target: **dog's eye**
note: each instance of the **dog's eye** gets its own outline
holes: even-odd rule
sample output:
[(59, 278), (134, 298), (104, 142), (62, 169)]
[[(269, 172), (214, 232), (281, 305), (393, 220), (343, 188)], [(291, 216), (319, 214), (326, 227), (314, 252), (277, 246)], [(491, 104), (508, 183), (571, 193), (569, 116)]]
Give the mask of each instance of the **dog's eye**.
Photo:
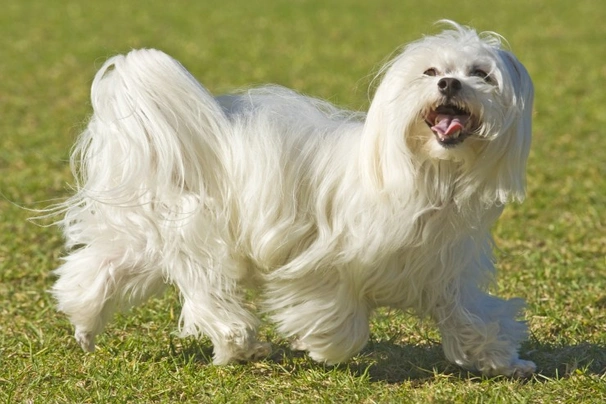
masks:
[(491, 79), (488, 73), (481, 69), (476, 68), (471, 71), (470, 76), (478, 77), (488, 82), (492, 80)]
[(434, 68), (429, 68), (431, 69), (427, 69), (423, 74), (427, 76), (437, 76), (437, 70)]

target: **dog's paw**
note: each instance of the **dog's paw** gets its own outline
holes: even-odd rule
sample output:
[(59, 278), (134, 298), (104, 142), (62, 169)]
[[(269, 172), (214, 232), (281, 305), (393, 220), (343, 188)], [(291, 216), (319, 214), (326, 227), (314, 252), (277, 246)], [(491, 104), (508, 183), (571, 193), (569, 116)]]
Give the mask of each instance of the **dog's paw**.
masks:
[(271, 344), (266, 342), (256, 342), (251, 345), (251, 348), (248, 353), (246, 360), (249, 361), (253, 361), (263, 359), (269, 356), (272, 351)]
[(522, 379), (531, 377), (536, 370), (536, 364), (531, 361), (516, 359), (509, 366), (505, 367), (493, 368), (486, 372), (482, 372), (487, 376), (498, 376), (500, 375), (512, 378), (518, 379)]
[(224, 365), (232, 363), (255, 361), (268, 357), (272, 352), (271, 343), (255, 341), (247, 344), (244, 347), (240, 345), (232, 344), (215, 345), (214, 350), (213, 364), (218, 365)]
[(295, 339), (291, 341), (290, 346), (291, 350), (296, 351), (307, 351), (309, 348), (309, 346), (301, 340), (299, 339)]
[(531, 361), (518, 359), (514, 362), (510, 368), (510, 374), (507, 376), (514, 378), (527, 378), (531, 377), (536, 370), (536, 364)]
[(76, 328), (75, 337), (76, 340), (84, 351), (89, 352), (93, 352), (95, 349), (95, 336), (90, 332), (86, 331)]

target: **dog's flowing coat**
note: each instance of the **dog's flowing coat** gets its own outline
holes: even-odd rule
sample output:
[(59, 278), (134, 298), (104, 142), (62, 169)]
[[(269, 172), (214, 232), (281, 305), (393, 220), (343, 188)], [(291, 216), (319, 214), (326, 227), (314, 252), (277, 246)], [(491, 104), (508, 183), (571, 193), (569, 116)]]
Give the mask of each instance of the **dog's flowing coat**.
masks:
[(525, 376), (535, 371), (533, 362), (519, 360), (517, 350), (527, 330), (516, 318), (523, 302), (496, 298), (485, 291), (493, 276), (492, 241), (488, 231), (508, 201), (523, 198), (525, 166), (529, 148), (533, 89), (527, 72), (511, 53), (501, 49), (498, 38), (451, 23), (451, 29), (411, 44), (388, 65), (366, 116), (342, 111), (329, 104), (279, 87), (267, 87), (215, 99), (176, 61), (157, 50), (139, 50), (109, 59), (97, 74), (92, 87), (93, 117), (74, 148), (72, 162), (79, 181), (76, 194), (67, 202), (63, 225), (70, 254), (56, 272), (59, 278), (52, 291), (76, 328), (76, 339), (85, 350), (94, 350), (94, 340), (116, 309), (136, 304), (161, 291), (166, 283), (175, 284), (182, 296), (181, 330), (184, 335), (208, 335), (214, 344), (214, 362), (220, 364), (267, 355), (269, 345), (256, 340), (257, 319), (245, 301), (244, 292), (249, 286), (261, 290), (260, 305), (272, 317), (281, 333), (293, 339), (293, 347), (307, 350), (315, 360), (330, 363), (343, 362), (362, 349), (369, 336), (369, 317), (376, 306), (390, 306), (433, 318), (441, 331), (446, 358), (464, 367), (490, 374)]

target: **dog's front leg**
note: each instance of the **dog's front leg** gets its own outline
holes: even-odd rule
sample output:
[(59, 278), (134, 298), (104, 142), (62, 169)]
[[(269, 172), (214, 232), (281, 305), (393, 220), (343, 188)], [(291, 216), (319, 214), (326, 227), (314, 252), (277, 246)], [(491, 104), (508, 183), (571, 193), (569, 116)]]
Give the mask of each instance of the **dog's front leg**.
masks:
[(342, 278), (336, 270), (324, 272), (325, 278), (311, 277), (273, 281), (268, 285), (266, 306), (273, 312), (272, 318), (278, 325), (279, 333), (294, 339), (292, 349), (308, 351), (311, 358), (318, 362), (332, 365), (346, 361), (359, 352), (369, 340), (369, 319), (370, 309), (365, 301), (359, 297), (352, 285)]
[(526, 337), (527, 329), (525, 323), (515, 320), (523, 306), (523, 301), (519, 299), (504, 300), (487, 294), (474, 285), (460, 285), (444, 295), (444, 299), (434, 311), (434, 317), (442, 334), (443, 348), (447, 359), (467, 369), (479, 371), (488, 376), (501, 375), (513, 377), (529, 377), (537, 368), (533, 362), (519, 359), (518, 352), (520, 342)]

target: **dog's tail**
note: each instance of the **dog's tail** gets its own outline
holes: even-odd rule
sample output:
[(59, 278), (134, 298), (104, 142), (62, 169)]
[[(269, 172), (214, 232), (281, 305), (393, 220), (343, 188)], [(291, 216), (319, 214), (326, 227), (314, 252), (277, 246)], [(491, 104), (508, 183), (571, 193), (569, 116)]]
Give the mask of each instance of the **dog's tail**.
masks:
[(87, 128), (77, 142), (72, 155), (72, 167), (79, 181), (79, 196), (114, 205), (140, 205), (142, 197), (150, 202), (161, 202), (172, 193), (181, 194), (185, 192), (202, 197), (221, 198), (227, 177), (221, 162), (228, 161), (230, 129), (226, 117), (217, 102), (189, 73), (181, 64), (161, 51), (150, 49), (142, 49), (109, 59), (98, 72), (92, 85), (91, 96), (94, 113)]
[[(229, 179), (223, 162), (229, 162), (231, 129), (226, 116), (217, 102), (189, 73), (180, 63), (158, 50), (143, 49), (109, 59), (98, 72), (92, 84), (91, 97), (94, 112), (86, 129), (75, 144), (71, 158), (72, 170), (77, 181), (77, 193), (59, 208), (67, 213), (62, 221), (68, 247), (86, 244), (98, 237), (91, 223), (102, 223), (107, 227), (122, 228), (130, 226), (142, 226), (141, 219), (155, 224), (159, 216), (173, 223), (190, 216), (200, 209), (224, 209)], [(127, 212), (138, 211), (135, 216)]]

